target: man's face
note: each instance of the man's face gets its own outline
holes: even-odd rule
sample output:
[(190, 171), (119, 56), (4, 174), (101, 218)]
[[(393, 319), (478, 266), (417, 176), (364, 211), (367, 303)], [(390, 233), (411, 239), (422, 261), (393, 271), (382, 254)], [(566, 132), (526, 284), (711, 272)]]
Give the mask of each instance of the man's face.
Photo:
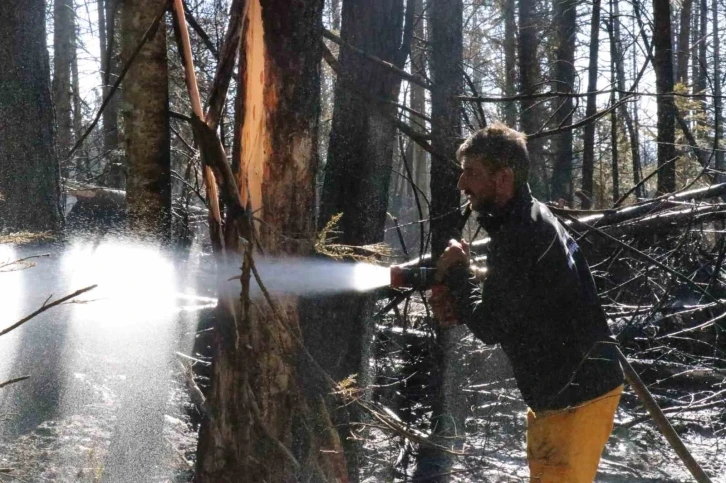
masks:
[(497, 205), (498, 192), (497, 185), (497, 174), (491, 168), (481, 161), (464, 156), (462, 160), (463, 171), (459, 179), (457, 186), (466, 196), (471, 205), (472, 209), (480, 213), (491, 213)]

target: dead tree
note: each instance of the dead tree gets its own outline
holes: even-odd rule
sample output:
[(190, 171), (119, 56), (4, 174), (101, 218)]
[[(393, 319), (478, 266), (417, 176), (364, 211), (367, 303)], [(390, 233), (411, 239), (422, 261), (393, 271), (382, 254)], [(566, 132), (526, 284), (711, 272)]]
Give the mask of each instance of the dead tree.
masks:
[[(273, 256), (310, 255), (314, 236), (314, 186), (317, 152), (322, 0), (308, 1), (252, 0), (248, 3), (240, 47), (244, 57), (242, 84), (238, 90), (243, 106), (235, 127), (240, 130), (241, 147), (236, 180), (225, 163), (220, 141), (206, 123), (198, 120), (197, 136), (218, 153), (213, 167), (227, 211), (223, 228), (227, 234), (217, 247), (217, 256), (246, 266), (241, 277), (243, 294), (253, 271), (252, 248), (258, 245)], [(330, 422), (322, 394), (306, 392), (299, 378), (303, 375), (297, 361), (310, 361), (302, 344), (301, 329), (306, 320), (299, 318), (296, 299), (264, 299), (251, 303), (244, 295), (240, 301), (238, 285), (220, 293), (220, 319), (215, 327), (211, 393), (208, 400), (212, 416), (203, 423), (199, 439), (198, 482), (275, 481), (348, 481), (337, 434)], [(253, 225), (242, 204), (261, 221)], [(238, 244), (238, 236), (245, 236), (246, 243)]]

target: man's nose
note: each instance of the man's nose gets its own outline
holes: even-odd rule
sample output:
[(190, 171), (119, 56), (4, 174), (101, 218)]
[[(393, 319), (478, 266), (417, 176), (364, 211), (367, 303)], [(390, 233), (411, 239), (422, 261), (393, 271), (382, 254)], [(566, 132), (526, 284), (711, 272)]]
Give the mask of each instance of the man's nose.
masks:
[(458, 190), (463, 191), (464, 190), (462, 181), (463, 179), (463, 175), (461, 175), (458, 180), (457, 183), (457, 189), (460, 189)]

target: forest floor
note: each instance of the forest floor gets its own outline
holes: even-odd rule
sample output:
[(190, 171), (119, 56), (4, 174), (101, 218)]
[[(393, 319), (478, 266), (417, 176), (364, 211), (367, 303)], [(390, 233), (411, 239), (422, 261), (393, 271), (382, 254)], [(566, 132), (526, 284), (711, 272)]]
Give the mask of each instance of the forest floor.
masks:
[[(461, 361), (454, 365), (461, 369), (456, 377), (464, 377), (460, 393), (465, 396), (463, 451), (466, 455), (456, 457), (451, 473), (453, 482), (507, 482), (528, 481), (525, 456), (525, 406), (521, 401), (502, 351), (479, 343), (463, 327), (459, 331)], [(96, 378), (88, 374), (74, 374), (87, 384), (90, 396), (76, 412), (46, 421), (32, 431), (9, 442), (0, 443), (0, 482), (90, 482), (123, 481), (117, 477), (110, 479), (103, 472), (112, 447), (120, 394), (124, 385), (123, 378)], [(626, 389), (616, 416), (616, 426), (601, 461), (597, 482), (679, 482), (692, 481), (681, 462), (652, 424), (646, 421), (627, 429), (626, 423), (645, 414), (632, 392)], [(145, 482), (191, 482), (196, 442), (196, 434), (190, 416), (191, 407), (180, 373), (169, 373), (174, 382), (170, 386), (161, 437), (166, 443), (158, 464), (147, 476)], [(671, 416), (671, 421), (695, 456), (716, 482), (726, 482), (726, 419), (718, 409), (707, 409)], [(366, 439), (364, 449), (366, 460), (362, 481), (368, 483), (409, 481), (415, 465), (415, 446), (406, 443), (403, 437), (368, 426), (362, 434)], [(655, 391), (658, 397), (689, 401), (688, 391)], [(387, 366), (376, 365), (379, 375), (406, 369), (402, 365), (405, 361), (400, 358)], [(385, 406), (395, 399), (384, 395), (377, 400)], [(398, 414), (402, 408), (387, 406)]]

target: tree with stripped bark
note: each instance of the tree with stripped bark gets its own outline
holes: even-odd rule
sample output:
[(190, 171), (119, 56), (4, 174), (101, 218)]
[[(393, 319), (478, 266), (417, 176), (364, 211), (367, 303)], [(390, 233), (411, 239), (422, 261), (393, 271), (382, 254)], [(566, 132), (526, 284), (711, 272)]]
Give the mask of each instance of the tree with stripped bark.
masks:
[[(221, 227), (225, 235), (212, 234), (218, 259), (243, 263), (241, 300), (239, 287), (221, 291), (213, 344), (212, 380), (209, 397), (210, 416), (202, 425), (199, 442), (197, 476), (199, 482), (274, 481), (349, 481), (338, 436), (331, 424), (323, 396), (314, 384), (302, 384), (301, 377), (309, 373), (324, 377), (303, 346), (302, 335), (306, 321), (299, 313), (296, 298), (269, 298), (249, 303), (248, 284), (254, 258), (262, 254), (252, 247), (261, 247), (268, 256), (308, 256), (313, 249), (314, 232), (315, 174), (318, 160), (317, 151), (322, 0), (250, 0), (246, 7), (240, 44), (240, 83), (236, 125), (240, 141), (236, 174), (219, 167), (227, 163), (208, 113), (205, 122), (197, 121), (196, 136), (201, 143), (204, 158), (211, 159), (204, 145), (216, 145), (215, 174), (227, 212)], [(194, 115), (202, 114), (199, 102)], [(243, 236), (248, 242), (240, 244), (238, 236)], [(250, 212), (260, 222), (251, 222)]]

